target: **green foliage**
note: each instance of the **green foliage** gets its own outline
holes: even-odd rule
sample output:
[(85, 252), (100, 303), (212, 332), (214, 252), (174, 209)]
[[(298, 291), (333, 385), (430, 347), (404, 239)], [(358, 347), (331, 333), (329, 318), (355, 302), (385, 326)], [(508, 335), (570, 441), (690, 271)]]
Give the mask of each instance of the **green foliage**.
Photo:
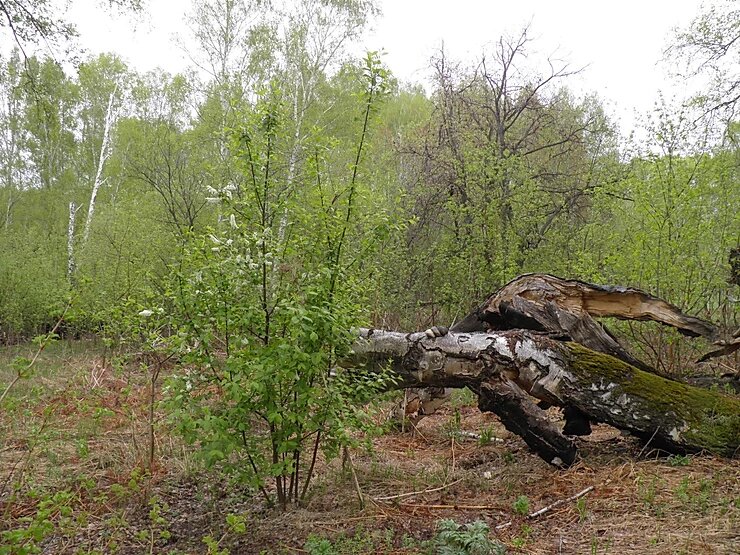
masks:
[(480, 432), (480, 436), (478, 440), (478, 445), (483, 446), (490, 445), (496, 438), (494, 429), (490, 426), (485, 426)]
[(576, 500), (576, 509), (578, 513), (579, 519), (581, 523), (585, 521), (588, 514), (586, 498), (582, 497)]
[(683, 478), (676, 490), (675, 495), (684, 506), (701, 514), (707, 514), (715, 488), (713, 480), (703, 479), (697, 482), (688, 476)]
[(688, 466), (691, 464), (691, 460), (690, 456), (686, 455), (670, 455), (667, 460), (670, 466), (675, 467), (684, 466)]
[(311, 555), (334, 555), (338, 553), (332, 544), (328, 539), (319, 537), (311, 534), (304, 545), (304, 549)]
[(518, 496), (513, 505), (514, 512), (520, 515), (525, 516), (529, 514), (530, 510), (530, 502), (527, 496), (521, 495)]
[[(232, 150), (245, 181), (240, 189), (230, 185), (212, 192), (224, 217), (223, 225), (191, 237), (167, 288), (168, 314), (164, 307), (149, 312), (168, 315), (172, 346), (183, 366), (183, 374), (168, 383), (173, 421), (189, 440), (199, 442), (206, 464), (219, 466), (266, 495), (265, 479), (275, 479), (278, 502), (283, 506), (306, 495), (318, 448), (329, 458), (336, 456), (341, 446), (353, 443), (352, 430), (370, 431), (373, 425), (361, 406), (387, 385), (389, 376), (379, 375), (359, 378), (341, 370), (333, 377), (335, 361), (348, 353), (362, 312), (362, 300), (356, 279), (346, 271), (347, 242), (359, 220), (353, 216), (361, 199), (360, 163), (372, 108), (383, 89), (384, 73), (375, 56), (369, 55), (365, 67), (366, 94), (361, 97), (364, 122), (346, 183), (330, 205), (321, 185), (317, 195), (300, 195), (284, 188), (280, 161), (286, 147), (285, 111), (280, 91), (273, 87), (253, 109), (246, 112), (233, 134)], [(306, 168), (309, 176), (322, 183), (323, 171), (318, 154), (316, 164)], [(315, 152), (328, 140), (317, 136)]]
[(434, 541), (437, 553), (441, 555), (503, 555), (506, 551), (503, 545), (489, 538), (490, 527), (484, 522), (479, 520), (461, 525), (450, 519), (443, 519), (437, 522), (437, 530)]
[(78, 498), (70, 491), (58, 491), (40, 499), (36, 511), (30, 516), (21, 519), (25, 526), (0, 532), (0, 555), (27, 555), (42, 552), (41, 545), (44, 539), (50, 536), (59, 527), (65, 526), (69, 521), (72, 515), (72, 506)]
[(521, 549), (525, 547), (529, 541), (532, 530), (531, 526), (525, 525), (521, 526), (520, 534), (514, 537), (511, 541), (512, 545), (518, 549)]
[(393, 529), (375, 530), (366, 530), (360, 527), (356, 529), (353, 533), (341, 534), (337, 537), (330, 540), (314, 534), (309, 535), (303, 547), (307, 552), (313, 555), (357, 555), (367, 553), (394, 553), (393, 541), (394, 533)]

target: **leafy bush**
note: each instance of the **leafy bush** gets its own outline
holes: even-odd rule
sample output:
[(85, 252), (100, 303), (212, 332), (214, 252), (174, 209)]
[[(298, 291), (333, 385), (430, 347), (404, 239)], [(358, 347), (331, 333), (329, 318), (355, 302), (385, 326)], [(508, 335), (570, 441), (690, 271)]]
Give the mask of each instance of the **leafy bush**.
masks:
[[(278, 91), (270, 91), (256, 107), (245, 114), (240, 128), (233, 131), (233, 150), (246, 180), (241, 190), (232, 185), (211, 192), (225, 217), (221, 226), (190, 240), (165, 296), (167, 306), (146, 311), (153, 318), (168, 314), (169, 343), (183, 365), (183, 372), (169, 383), (174, 420), (187, 439), (199, 443), (207, 464), (219, 465), (269, 498), (264, 481), (274, 478), (279, 505), (301, 500), (307, 492), (319, 450), (329, 459), (337, 455), (341, 446), (353, 443), (353, 431), (370, 431), (374, 425), (361, 406), (387, 385), (388, 375), (358, 376), (335, 368), (337, 360), (350, 352), (365, 305), (359, 285), (346, 270), (342, 256), (347, 236), (357, 221), (353, 210), (359, 200), (357, 169), (374, 98), (381, 92), (384, 73), (375, 56), (368, 55), (366, 73), (367, 91), (361, 96), (365, 122), (347, 187), (338, 196), (346, 203), (329, 206), (323, 195), (282, 200), (282, 176), (268, 171), (279, 164), (278, 154), (286, 137), (282, 124), (285, 110)], [(319, 163), (309, 171), (319, 172)]]
[(503, 555), (506, 551), (504, 546), (488, 537), (490, 531), (489, 527), (485, 522), (478, 520), (461, 526), (451, 519), (443, 519), (437, 522), (437, 533), (435, 537), (435, 544), (437, 555)]

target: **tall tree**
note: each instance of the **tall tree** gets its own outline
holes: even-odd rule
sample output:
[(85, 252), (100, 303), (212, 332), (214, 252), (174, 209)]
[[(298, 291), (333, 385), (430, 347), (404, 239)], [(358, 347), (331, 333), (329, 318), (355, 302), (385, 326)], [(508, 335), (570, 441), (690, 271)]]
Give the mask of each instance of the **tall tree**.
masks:
[(726, 124), (737, 118), (740, 101), (740, 69), (737, 64), (740, 57), (740, 8), (737, 3), (731, 0), (724, 0), (703, 8), (687, 28), (677, 31), (675, 42), (666, 52), (668, 59), (675, 57), (684, 62), (684, 70), (680, 78), (697, 77), (702, 81), (700, 91), (694, 100), (701, 108), (703, 117), (717, 117)]
[(25, 145), (26, 135), (23, 118), (24, 112), (22, 82), (22, 69), (18, 51), (15, 49), (8, 60), (0, 60), (2, 67), (0, 74), (0, 171), (5, 208), (2, 226), (5, 230), (11, 225), (13, 208), (19, 197), (19, 191), (25, 187), (27, 164)]
[[(416, 187), (412, 194), (417, 222), (409, 231), (417, 253), (425, 252), (425, 269), (416, 273), (423, 301), (431, 306), (460, 306), (521, 272), (532, 256), (561, 221), (586, 211), (591, 193), (604, 184), (602, 165), (609, 152), (609, 125), (597, 101), (591, 99), (577, 100), (563, 88), (566, 79), (576, 72), (567, 63), (550, 58), (541, 59), (545, 72), (536, 71), (528, 54), (532, 45), (526, 28), (517, 37), (500, 39), (475, 67), (463, 69), (442, 52), (432, 61), (435, 77), (435, 111), (427, 134), (401, 147), (419, 157), (424, 187)], [(431, 267), (444, 260), (449, 270)], [(486, 273), (473, 271), (478, 267), (486, 267)]]
[(111, 154), (114, 126), (121, 110), (129, 79), (126, 65), (114, 55), (101, 55), (95, 59), (81, 65), (79, 69), (79, 77), (81, 102), (80, 111), (81, 133), (81, 150), (79, 174), (86, 179), (85, 189), (89, 191), (89, 198), (81, 246), (84, 247), (88, 240), (95, 211), (96, 202), (100, 188), (108, 179), (104, 175), (105, 164)]
[[(64, 16), (64, 5), (54, 0), (0, 0), (0, 27), (7, 29), (23, 54), (27, 58), (26, 47), (40, 44), (50, 50), (49, 54), (54, 55), (56, 51), (77, 34), (74, 24), (66, 20)], [(142, 7), (142, 0), (100, 0), (112, 8), (129, 9), (138, 12)]]

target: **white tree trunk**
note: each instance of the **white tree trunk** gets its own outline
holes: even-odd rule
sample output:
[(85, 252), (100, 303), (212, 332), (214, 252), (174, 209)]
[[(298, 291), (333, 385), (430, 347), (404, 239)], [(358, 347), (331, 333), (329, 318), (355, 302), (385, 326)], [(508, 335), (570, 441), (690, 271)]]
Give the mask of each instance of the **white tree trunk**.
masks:
[(69, 204), (69, 213), (67, 239), (67, 254), (68, 258), (67, 263), (67, 273), (68, 279), (71, 283), (75, 272), (74, 241), (75, 223), (77, 208), (75, 201), (71, 201)]
[(116, 115), (113, 104), (118, 87), (117, 83), (110, 95), (105, 117), (103, 134), (96, 173), (91, 194), (86, 221), (83, 233), (82, 248), (87, 244), (94, 213), (96, 200), (100, 187), (105, 183), (106, 179), (102, 179), (102, 174), (105, 162), (110, 157), (110, 134)]

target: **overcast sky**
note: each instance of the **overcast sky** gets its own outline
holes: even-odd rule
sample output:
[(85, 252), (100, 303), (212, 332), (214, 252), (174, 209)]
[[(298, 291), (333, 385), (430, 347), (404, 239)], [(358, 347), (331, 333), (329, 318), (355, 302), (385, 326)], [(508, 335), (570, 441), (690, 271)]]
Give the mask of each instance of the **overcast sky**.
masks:
[[(658, 63), (674, 28), (685, 26), (698, 13), (701, 3), (695, 0), (560, 0), (524, 0), (503, 2), (499, 0), (381, 0), (383, 14), (373, 25), (362, 44), (353, 45), (358, 53), (364, 50), (386, 50), (385, 61), (396, 76), (405, 81), (423, 82), (428, 75), (428, 59), (444, 43), (445, 49), (454, 57), (473, 62), (485, 46), (503, 34), (515, 34), (529, 23), (536, 50), (544, 55), (556, 52), (557, 57), (570, 61), (573, 67), (587, 66), (582, 75), (569, 83), (576, 91), (595, 91), (609, 106), (612, 113), (621, 120), (622, 129), (626, 134), (634, 124), (633, 112), (651, 110), (661, 89), (669, 98), (684, 92), (668, 77), (665, 66)], [(184, 33), (189, 0), (148, 0), (148, 13), (137, 21), (125, 16), (113, 17), (98, 8), (99, 0), (76, 0), (68, 14), (69, 19), (77, 24), (83, 46), (92, 52), (116, 51), (138, 69), (145, 70), (161, 67), (171, 72), (182, 71), (189, 61), (172, 39), (176, 33)]]

